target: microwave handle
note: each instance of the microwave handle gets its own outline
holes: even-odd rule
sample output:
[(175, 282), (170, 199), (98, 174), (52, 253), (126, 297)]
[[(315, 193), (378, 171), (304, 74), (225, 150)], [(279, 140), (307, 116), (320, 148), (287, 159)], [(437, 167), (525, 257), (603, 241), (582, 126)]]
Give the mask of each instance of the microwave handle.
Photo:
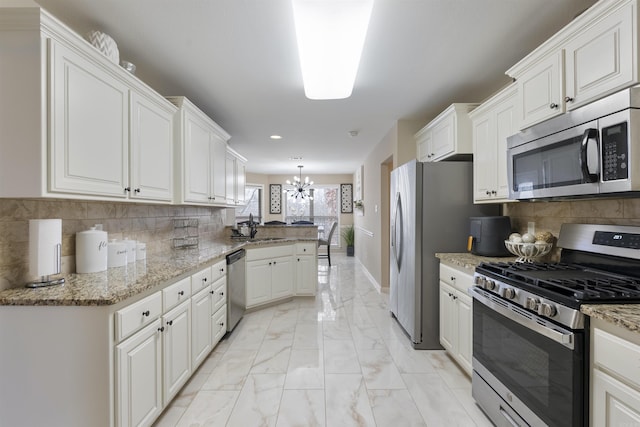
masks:
[(598, 178), (598, 161), (599, 163), (598, 154), (598, 130), (596, 129), (590, 128), (585, 130), (582, 141), (580, 154), (581, 156), (580, 162), (583, 176), (587, 182), (597, 182)]

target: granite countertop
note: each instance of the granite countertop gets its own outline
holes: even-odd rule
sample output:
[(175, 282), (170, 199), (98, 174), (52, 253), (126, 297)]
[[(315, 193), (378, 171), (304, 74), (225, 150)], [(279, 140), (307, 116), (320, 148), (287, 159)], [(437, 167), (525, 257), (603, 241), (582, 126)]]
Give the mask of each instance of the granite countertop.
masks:
[(282, 238), (251, 241), (241, 240), (225, 240), (209, 244), (205, 247), (192, 249), (179, 249), (161, 254), (148, 256), (146, 260), (130, 263), (125, 267), (111, 268), (104, 272), (85, 274), (64, 274), (65, 284), (61, 285), (34, 289), (21, 287), (0, 291), (0, 305), (38, 305), (61, 306), (95, 306), (112, 305), (146, 291), (162, 285), (181, 276), (195, 273), (199, 267), (205, 267), (223, 258), (228, 254), (240, 248), (248, 248), (308, 241), (316, 242), (318, 239), (298, 238)]
[(480, 256), (469, 253), (436, 253), (435, 256), (444, 264), (465, 269), (469, 274), (473, 274), (476, 266), (477, 266), (482, 262), (514, 262), (518, 257), (492, 257)]
[[(597, 318), (634, 332), (640, 333), (640, 304), (585, 304), (581, 306), (581, 312), (591, 317)], [(482, 262), (508, 262), (515, 261), (516, 257), (486, 257), (478, 256), (468, 253), (436, 253), (435, 256), (440, 259), (442, 263), (456, 267), (460, 267), (466, 270), (469, 274), (473, 274), (475, 267)]]

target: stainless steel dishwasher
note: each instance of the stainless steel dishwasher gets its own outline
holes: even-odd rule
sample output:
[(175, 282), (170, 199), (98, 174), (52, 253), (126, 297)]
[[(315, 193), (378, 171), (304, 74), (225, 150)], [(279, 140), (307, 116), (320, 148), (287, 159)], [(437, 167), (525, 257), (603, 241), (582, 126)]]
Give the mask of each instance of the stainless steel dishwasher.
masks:
[(246, 308), (246, 287), (245, 258), (246, 252), (243, 248), (226, 256), (227, 270), (227, 282), (228, 288), (227, 311), (227, 332), (232, 331), (243, 316)]

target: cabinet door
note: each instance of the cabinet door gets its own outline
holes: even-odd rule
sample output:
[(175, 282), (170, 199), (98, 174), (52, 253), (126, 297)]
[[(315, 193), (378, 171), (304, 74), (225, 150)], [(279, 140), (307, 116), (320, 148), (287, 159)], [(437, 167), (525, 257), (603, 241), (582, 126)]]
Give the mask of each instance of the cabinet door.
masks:
[(162, 357), (161, 334), (159, 330), (161, 325), (160, 319), (158, 319), (116, 347), (116, 417), (117, 425), (121, 427), (150, 425), (162, 410)]
[(433, 159), (434, 153), (432, 139), (432, 133), (430, 129), (424, 131), (424, 135), (423, 133), (420, 137), (419, 142), (420, 147), (419, 160), (423, 162), (431, 161)]
[(163, 98), (155, 99), (142, 94), (131, 92), (131, 119), (131, 134), (130, 155), (131, 163), (130, 174), (131, 178), (130, 193), (131, 198), (164, 201), (171, 201), (173, 196), (173, 119), (175, 112), (175, 108), (167, 103)]
[(442, 119), (442, 121), (434, 125), (431, 134), (432, 141), (431, 141), (433, 153), (430, 160), (434, 161), (446, 155), (455, 151), (455, 131), (456, 121), (455, 114), (450, 114)]
[(162, 317), (162, 326), (164, 327), (163, 348), (163, 364), (164, 368), (163, 385), (164, 405), (167, 405), (186, 382), (191, 375), (191, 305), (190, 301), (186, 301)]
[(591, 421), (592, 426), (612, 427), (633, 426), (640, 425), (640, 391), (626, 385), (597, 369), (592, 369), (592, 398)]
[(272, 265), (272, 274), (271, 297), (274, 299), (285, 297), (293, 295), (293, 286), (294, 268), (292, 260), (292, 257), (280, 257), (273, 259)]
[(210, 285), (192, 297), (191, 305), (192, 329), (192, 343), (191, 364), (194, 371), (207, 356), (211, 350), (211, 324), (212, 306), (211, 293)]
[(126, 85), (98, 66), (79, 54), (63, 45), (50, 41), (50, 138), (51, 150), (49, 184), (49, 191), (125, 198), (128, 180), (128, 100), (129, 92)]
[(227, 313), (226, 306), (222, 306), (219, 310), (215, 312), (211, 318), (212, 342), (212, 348), (214, 348), (217, 344), (227, 332)]
[(621, 8), (598, 22), (582, 34), (570, 41), (565, 48), (566, 56), (566, 87), (567, 105), (569, 109), (576, 108), (615, 90), (631, 85), (637, 78), (634, 71), (636, 62), (636, 51), (634, 47), (633, 25), (634, 3), (630, 2)]
[(227, 150), (226, 142), (222, 139), (215, 135), (212, 135), (211, 154), (211, 192), (212, 202), (218, 204), (226, 204), (226, 148)]
[(248, 261), (246, 264), (246, 287), (247, 308), (270, 300), (272, 296), (271, 293), (271, 266), (268, 260), (257, 260), (255, 261)]
[(472, 372), (472, 348), (473, 344), (472, 313), (472, 299), (468, 296), (456, 291), (456, 305), (458, 326), (457, 335), (458, 333), (456, 359), (470, 376)]
[(490, 200), (493, 197), (491, 192), (495, 187), (496, 149), (495, 132), (493, 132), (494, 124), (492, 111), (486, 114), (473, 119), (473, 132), (474, 154), (473, 160), (474, 176), (474, 201)]
[(507, 137), (508, 137), (518, 132), (517, 115), (516, 93), (515, 91), (496, 107), (495, 116), (495, 131), (494, 158), (493, 169), (495, 176), (495, 182), (491, 191), (496, 191), (492, 194), (496, 199), (503, 200), (508, 199), (509, 195), (508, 187), (507, 156)]
[(524, 129), (530, 126), (560, 114), (564, 112), (563, 91), (563, 52), (559, 51), (550, 55), (526, 72), (517, 80), (521, 115), (520, 128)]
[(317, 260), (316, 256), (309, 256), (306, 255), (302, 256), (296, 256), (296, 270), (295, 295), (315, 295), (317, 286)]
[(236, 186), (235, 163), (235, 158), (231, 154), (227, 154), (225, 162), (225, 192), (226, 196), (227, 204), (232, 205), (236, 205)]
[(453, 296), (455, 290), (440, 280), (440, 295), (439, 299), (440, 305), (440, 342), (446, 350), (453, 351), (455, 344), (455, 336), (457, 328), (457, 316), (455, 312), (455, 306)]
[(209, 203), (210, 192), (209, 188), (210, 180), (209, 173), (210, 163), (210, 131), (207, 125), (195, 117), (185, 113), (184, 123), (185, 131), (185, 143), (184, 187), (184, 200), (190, 202), (194, 202)]
[(245, 196), (246, 172), (246, 166), (244, 162), (237, 159), (235, 161), (236, 189), (236, 196), (237, 204), (241, 205), (246, 203)]

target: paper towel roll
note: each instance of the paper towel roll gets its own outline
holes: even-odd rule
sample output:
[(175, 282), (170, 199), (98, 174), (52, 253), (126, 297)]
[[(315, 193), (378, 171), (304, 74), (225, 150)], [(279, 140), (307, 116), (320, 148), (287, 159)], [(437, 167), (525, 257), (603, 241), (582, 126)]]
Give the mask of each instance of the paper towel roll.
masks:
[(29, 271), (32, 276), (45, 276), (61, 273), (61, 253), (62, 223), (61, 219), (39, 219), (37, 220), (29, 220)]

